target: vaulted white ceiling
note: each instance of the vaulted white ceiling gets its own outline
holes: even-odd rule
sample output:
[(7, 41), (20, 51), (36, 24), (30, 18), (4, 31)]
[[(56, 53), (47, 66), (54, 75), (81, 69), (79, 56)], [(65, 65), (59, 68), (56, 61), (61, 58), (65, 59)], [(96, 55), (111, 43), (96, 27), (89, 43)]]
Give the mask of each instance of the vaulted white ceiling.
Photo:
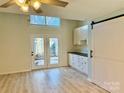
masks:
[[(68, 1), (69, 3), (69, 5), (64, 8), (58, 7), (56, 6), (42, 5), (41, 9), (42, 7), (43, 13), (40, 15), (60, 16), (59, 17), (67, 19), (81, 20), (94, 19), (108, 14), (113, 12), (124, 8), (124, 0), (65, 0), (63, 1)], [(14, 6), (11, 7), (7, 8), (4, 9), (0, 8), (0, 12), (19, 13), (20, 14), (24, 13), (18, 8), (20, 7)], [(9, 0), (0, 0), (0, 4), (4, 3), (5, 2)], [(30, 12), (31, 15), (34, 12)]]

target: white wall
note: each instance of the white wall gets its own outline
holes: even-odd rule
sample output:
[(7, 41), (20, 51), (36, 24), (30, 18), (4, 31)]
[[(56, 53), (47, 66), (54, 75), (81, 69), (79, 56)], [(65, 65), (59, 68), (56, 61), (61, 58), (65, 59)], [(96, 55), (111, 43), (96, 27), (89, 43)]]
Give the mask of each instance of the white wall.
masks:
[(0, 13), (0, 50), (0, 74), (10, 73), (17, 72), (27, 71), (31, 70), (31, 45), (30, 38), (31, 34), (52, 34), (60, 36), (62, 43), (62, 50), (61, 61), (60, 66), (67, 66), (67, 51), (69, 51), (72, 47), (72, 30), (77, 26), (77, 22), (76, 21), (66, 20), (62, 20), (62, 24), (60, 28), (55, 28), (39, 26), (30, 25), (28, 21), (28, 16), (12, 14), (8, 14)]

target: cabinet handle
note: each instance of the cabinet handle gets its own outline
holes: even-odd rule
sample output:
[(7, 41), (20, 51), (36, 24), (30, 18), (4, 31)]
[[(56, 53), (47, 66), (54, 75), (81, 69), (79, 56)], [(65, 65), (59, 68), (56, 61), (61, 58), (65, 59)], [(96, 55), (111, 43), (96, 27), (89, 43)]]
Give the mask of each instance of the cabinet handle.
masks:
[(90, 56), (92, 59), (93, 55), (93, 50), (90, 50)]

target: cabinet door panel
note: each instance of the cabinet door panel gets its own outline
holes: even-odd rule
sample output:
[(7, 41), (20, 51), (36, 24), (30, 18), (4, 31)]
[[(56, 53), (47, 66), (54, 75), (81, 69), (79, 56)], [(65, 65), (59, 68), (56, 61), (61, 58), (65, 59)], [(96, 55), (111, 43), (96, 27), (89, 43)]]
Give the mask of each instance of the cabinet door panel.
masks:
[(86, 74), (88, 74), (88, 62), (84, 62), (84, 67), (83, 72)]
[(78, 59), (77, 61), (77, 55), (73, 54), (71, 54), (71, 66), (75, 68), (77, 68), (77, 63)]
[(72, 59), (72, 54), (69, 54), (69, 65), (72, 66), (73, 58)]
[(74, 30), (74, 45), (81, 45), (81, 34), (79, 29), (75, 29), (77, 30)]

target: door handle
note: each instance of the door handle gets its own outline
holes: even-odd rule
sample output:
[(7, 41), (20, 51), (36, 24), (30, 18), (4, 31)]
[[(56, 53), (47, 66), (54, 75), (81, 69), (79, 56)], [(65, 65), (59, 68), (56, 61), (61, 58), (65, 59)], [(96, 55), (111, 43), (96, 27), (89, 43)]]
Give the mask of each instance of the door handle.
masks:
[(34, 54), (34, 52), (31, 52), (31, 56), (35, 55)]
[(93, 50), (90, 50), (90, 56), (92, 59), (93, 55)]

